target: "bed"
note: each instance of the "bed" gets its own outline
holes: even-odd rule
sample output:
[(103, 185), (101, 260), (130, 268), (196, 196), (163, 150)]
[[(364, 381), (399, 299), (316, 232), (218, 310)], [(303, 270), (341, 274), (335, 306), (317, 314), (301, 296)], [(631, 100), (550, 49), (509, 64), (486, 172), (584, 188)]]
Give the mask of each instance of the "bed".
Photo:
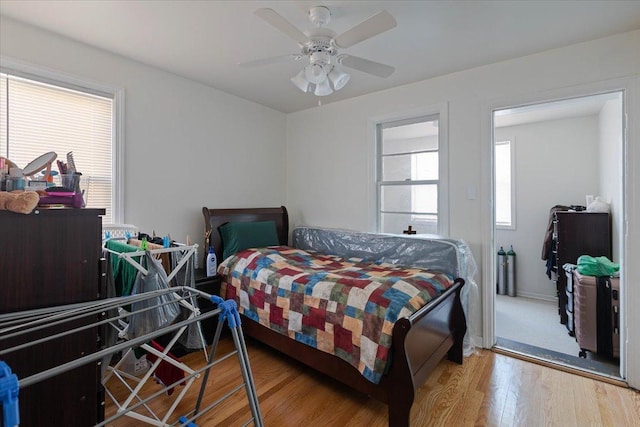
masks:
[[(384, 373), (377, 383), (367, 378), (351, 364), (336, 355), (325, 352), (263, 326), (256, 320), (243, 316), (242, 323), (244, 334), (269, 346), (347, 385), (388, 405), (388, 420), (390, 426), (408, 426), (415, 393), (438, 363), (446, 356), (449, 360), (461, 364), (463, 360), (463, 341), (467, 328), (460, 296), (464, 283), (462, 278), (454, 278), (446, 290), (409, 316), (399, 318), (392, 326), (390, 349), (390, 361)], [(229, 224), (275, 222), (278, 244), (284, 246), (288, 245), (289, 233), (288, 215), (285, 206), (277, 208), (202, 209), (205, 221), (205, 229), (208, 240), (207, 245), (213, 246), (220, 261), (225, 259), (225, 249), (221, 232)], [(230, 278), (222, 277), (223, 287)]]

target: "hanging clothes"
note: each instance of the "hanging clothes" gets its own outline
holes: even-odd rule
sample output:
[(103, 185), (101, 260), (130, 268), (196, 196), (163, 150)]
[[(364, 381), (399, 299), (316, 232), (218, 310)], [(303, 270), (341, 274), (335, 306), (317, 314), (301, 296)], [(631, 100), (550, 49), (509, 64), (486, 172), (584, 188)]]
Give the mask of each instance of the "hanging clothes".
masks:
[[(128, 296), (130, 295), (136, 279), (138, 271), (132, 264), (117, 256), (111, 256), (110, 261), (111, 269), (115, 286), (116, 296)], [(118, 253), (133, 252), (139, 251), (139, 248), (128, 244), (123, 241), (111, 239), (105, 243), (105, 247), (108, 249)], [(137, 256), (137, 261), (141, 258)]]
[[(180, 337), (174, 350), (175, 354), (180, 356), (205, 347), (206, 343), (204, 342), (200, 322), (191, 323)], [(186, 287), (195, 288), (194, 256), (189, 256), (185, 261), (187, 262), (178, 270), (176, 275), (170, 283), (171, 287)], [(188, 255), (188, 251), (176, 251), (171, 253), (171, 271), (175, 270), (183, 259)], [(175, 321), (178, 322), (188, 319), (192, 314), (191, 310), (181, 304), (180, 307), (180, 313)], [(171, 335), (157, 337), (156, 341), (161, 344), (167, 344), (172, 337)], [(187, 302), (194, 305), (198, 304), (197, 299), (195, 298)]]
[(558, 211), (566, 211), (571, 209), (571, 206), (555, 205), (550, 209), (548, 223), (544, 239), (541, 258), (546, 262), (546, 274), (548, 278), (555, 281), (558, 273), (556, 264), (557, 264), (555, 248), (557, 244), (557, 238), (554, 234), (554, 227), (555, 213)]
[[(158, 255), (164, 270), (169, 275), (172, 270), (172, 258), (170, 253), (162, 253)], [(135, 246), (139, 251), (143, 241), (139, 239), (130, 238), (127, 243), (132, 246)], [(147, 249), (152, 250), (159, 249), (163, 249), (164, 247), (163, 245), (155, 243), (151, 243), (147, 242)]]
[[(162, 360), (154, 372), (154, 380), (165, 387), (175, 383), (184, 378), (185, 375), (183, 370), (170, 363)], [(152, 339), (151, 344), (153, 348), (163, 353), (164, 348), (153, 340)], [(147, 360), (153, 363), (157, 360), (157, 356), (150, 352), (147, 352)], [(166, 355), (179, 362), (181, 361), (169, 352)], [(172, 395), (174, 387), (167, 389), (167, 395)], [(183, 381), (178, 384), (184, 386), (185, 382)]]
[(566, 211), (570, 209), (570, 206), (558, 205), (554, 205), (550, 210), (549, 214), (547, 227), (545, 232), (541, 259), (547, 261), (552, 253), (553, 243), (553, 223), (556, 211)]
[[(196, 322), (189, 325), (186, 331), (180, 336), (179, 343), (188, 351), (204, 348), (205, 344), (202, 339), (202, 334), (200, 322)], [(194, 256), (190, 256), (185, 264), (179, 271), (172, 282), (172, 286), (182, 286), (195, 288), (195, 283)], [(178, 268), (177, 266), (187, 254), (187, 252), (178, 251), (173, 253), (172, 262), (172, 269)], [(181, 305), (181, 313), (178, 317), (177, 321), (185, 320), (191, 315), (191, 311)], [(197, 304), (197, 300), (194, 299), (192, 303)]]
[[(127, 336), (130, 338), (138, 337), (162, 328), (172, 323), (180, 313), (180, 306), (173, 294), (167, 293), (153, 298), (149, 298), (138, 302), (131, 303), (131, 313), (127, 330)], [(167, 275), (159, 261), (157, 260), (147, 251), (144, 256), (144, 260), (147, 266), (147, 275), (139, 271), (132, 290), (132, 295), (142, 294), (155, 291), (167, 289), (170, 287), (168, 283)], [(151, 307), (156, 308), (152, 310), (144, 310)]]
[[(141, 257), (121, 256), (119, 260), (136, 268), (133, 264), (137, 264), (141, 269), (136, 269), (136, 278), (130, 294), (136, 294), (158, 289), (166, 289), (174, 286), (195, 288), (194, 251), (193, 246), (178, 245), (174, 243), (170, 248), (147, 242), (145, 255)], [(182, 355), (206, 347), (199, 321), (190, 324), (179, 338), (178, 343), (180, 348), (176, 348)], [(127, 333), (130, 338), (139, 335), (137, 330), (141, 327), (145, 330), (163, 319), (148, 318), (155, 310), (142, 315), (140, 319), (134, 317), (130, 318)], [(197, 298), (191, 297), (186, 301), (180, 303), (176, 314), (171, 307), (171, 322), (186, 320), (194, 315), (189, 305), (198, 306)], [(133, 239), (128, 239), (133, 245), (121, 244), (112, 246), (122, 249), (118, 253), (129, 252), (132, 247), (139, 251), (142, 247), (143, 240)], [(165, 336), (155, 338), (159, 343), (165, 343)], [(133, 311), (137, 308), (132, 306), (129, 311)], [(118, 264), (118, 268), (122, 268), (122, 264)], [(143, 265), (147, 265), (148, 273)]]

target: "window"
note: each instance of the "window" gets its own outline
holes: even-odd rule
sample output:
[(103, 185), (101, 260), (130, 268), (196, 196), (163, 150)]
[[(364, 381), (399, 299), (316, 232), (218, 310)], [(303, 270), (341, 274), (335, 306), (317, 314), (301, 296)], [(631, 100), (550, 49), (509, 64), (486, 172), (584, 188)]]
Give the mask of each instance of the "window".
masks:
[[(44, 77), (3, 69), (0, 75), (0, 155), (7, 158), (21, 168), (42, 154), (52, 151), (57, 153), (57, 160), (67, 162), (67, 154), (71, 152), (77, 171), (82, 173), (82, 187), (86, 192), (87, 207), (106, 209), (103, 223), (110, 223), (120, 219), (116, 202), (116, 144), (114, 120), (115, 115), (114, 100), (117, 94), (80, 86), (74, 83), (59, 81)], [(57, 163), (53, 162), (52, 170), (58, 171)], [(54, 182), (60, 186), (59, 177), (54, 177)]]
[(513, 157), (512, 140), (495, 142), (495, 210), (496, 226), (500, 228), (515, 229), (515, 207), (513, 169)]
[(399, 234), (409, 226), (419, 234), (445, 234), (442, 218), (443, 195), (441, 177), (442, 153), (441, 149), (440, 114), (435, 114), (409, 119), (377, 123), (378, 155), (377, 181), (378, 219), (378, 232)]

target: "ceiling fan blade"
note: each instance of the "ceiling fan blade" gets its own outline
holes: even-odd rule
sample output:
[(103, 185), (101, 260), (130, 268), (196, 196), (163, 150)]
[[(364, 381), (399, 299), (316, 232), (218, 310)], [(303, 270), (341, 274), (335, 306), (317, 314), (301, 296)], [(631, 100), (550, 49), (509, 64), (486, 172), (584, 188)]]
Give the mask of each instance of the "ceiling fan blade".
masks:
[(268, 8), (262, 8), (255, 11), (254, 13), (268, 23), (293, 39), (301, 45), (309, 41), (308, 37), (279, 14), (272, 9)]
[(361, 23), (341, 34), (334, 39), (335, 44), (340, 48), (346, 48), (368, 39), (388, 30), (394, 28), (397, 24), (393, 16), (386, 11), (382, 11)]
[(383, 78), (389, 77), (395, 70), (394, 67), (355, 56), (343, 54), (338, 56), (338, 62), (344, 66)]
[(240, 63), (239, 66), (247, 68), (256, 67), (265, 65), (269, 65), (278, 63), (287, 62), (291, 60), (297, 61), (303, 58), (305, 56), (301, 54), (288, 54), (286, 55), (276, 56)]

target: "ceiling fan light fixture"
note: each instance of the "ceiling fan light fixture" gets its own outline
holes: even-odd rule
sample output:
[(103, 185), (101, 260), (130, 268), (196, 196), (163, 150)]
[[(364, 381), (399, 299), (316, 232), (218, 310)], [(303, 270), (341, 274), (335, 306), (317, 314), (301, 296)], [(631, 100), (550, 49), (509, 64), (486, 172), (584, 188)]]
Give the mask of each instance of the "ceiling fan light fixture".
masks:
[(350, 74), (337, 69), (335, 66), (331, 71), (328, 76), (332, 83), (334, 88), (336, 91), (342, 89), (346, 85), (350, 78)]
[(311, 63), (306, 66), (305, 65), (304, 74), (306, 78), (309, 82), (314, 84), (318, 84), (326, 80), (327, 76), (326, 71), (322, 65), (318, 63)]
[(330, 95), (333, 91), (330, 84), (329, 79), (325, 79), (325, 80), (317, 84), (316, 85), (314, 93), (317, 96), (325, 96)]
[(292, 83), (302, 91), (306, 93), (309, 91), (310, 82), (306, 79), (304, 70), (301, 70), (298, 74), (290, 79)]

